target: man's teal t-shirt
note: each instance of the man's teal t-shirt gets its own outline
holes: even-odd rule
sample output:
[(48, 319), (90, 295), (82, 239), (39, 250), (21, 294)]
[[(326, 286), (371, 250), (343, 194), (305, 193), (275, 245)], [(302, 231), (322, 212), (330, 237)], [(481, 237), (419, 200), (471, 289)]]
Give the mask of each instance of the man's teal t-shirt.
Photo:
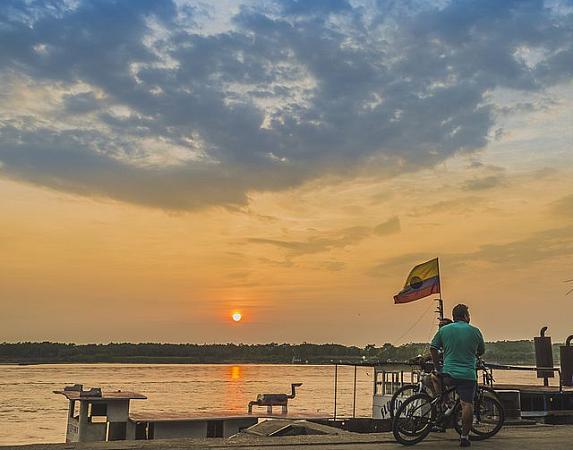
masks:
[(481, 333), (479, 329), (463, 321), (458, 321), (444, 326), (438, 330), (431, 343), (431, 347), (438, 349), (443, 351), (444, 359), (444, 364), (442, 372), (448, 374), (453, 378), (471, 380), (477, 381), (476, 370), (476, 355), (480, 355), (484, 353), (484, 341)]

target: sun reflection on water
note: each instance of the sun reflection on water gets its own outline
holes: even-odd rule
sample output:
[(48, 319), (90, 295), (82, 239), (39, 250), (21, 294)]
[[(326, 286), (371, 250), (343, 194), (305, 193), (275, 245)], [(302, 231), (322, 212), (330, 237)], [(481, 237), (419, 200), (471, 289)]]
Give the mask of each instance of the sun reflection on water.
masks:
[(230, 369), (230, 376), (231, 380), (240, 380), (241, 378), (241, 367), (239, 366), (231, 366)]

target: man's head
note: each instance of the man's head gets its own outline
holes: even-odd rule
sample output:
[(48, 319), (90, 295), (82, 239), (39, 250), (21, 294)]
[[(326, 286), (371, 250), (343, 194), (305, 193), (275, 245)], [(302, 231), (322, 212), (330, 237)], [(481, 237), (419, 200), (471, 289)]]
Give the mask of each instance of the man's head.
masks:
[(462, 304), (458, 304), (453, 308), (452, 312), (452, 316), (454, 321), (464, 321), (468, 323), (470, 322), (470, 318), (469, 309), (466, 305)]

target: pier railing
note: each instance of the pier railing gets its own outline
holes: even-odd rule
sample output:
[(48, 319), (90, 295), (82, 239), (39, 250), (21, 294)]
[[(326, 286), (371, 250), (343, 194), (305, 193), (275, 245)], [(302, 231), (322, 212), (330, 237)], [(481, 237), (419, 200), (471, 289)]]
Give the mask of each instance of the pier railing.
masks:
[(501, 370), (531, 371), (558, 372), (559, 387), (559, 391), (562, 392), (563, 390), (563, 386), (561, 373), (561, 369), (557, 367), (549, 367), (527, 366), (521, 366), (507, 365), (492, 363), (487, 363), (487, 366), (492, 369)]

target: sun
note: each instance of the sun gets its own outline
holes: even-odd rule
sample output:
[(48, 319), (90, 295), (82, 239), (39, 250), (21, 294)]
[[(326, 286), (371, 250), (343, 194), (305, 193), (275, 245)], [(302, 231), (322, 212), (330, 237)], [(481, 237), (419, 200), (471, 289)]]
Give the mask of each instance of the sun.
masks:
[(241, 321), (242, 317), (242, 314), (238, 312), (234, 312), (232, 315), (232, 317), (233, 321), (237, 322)]

